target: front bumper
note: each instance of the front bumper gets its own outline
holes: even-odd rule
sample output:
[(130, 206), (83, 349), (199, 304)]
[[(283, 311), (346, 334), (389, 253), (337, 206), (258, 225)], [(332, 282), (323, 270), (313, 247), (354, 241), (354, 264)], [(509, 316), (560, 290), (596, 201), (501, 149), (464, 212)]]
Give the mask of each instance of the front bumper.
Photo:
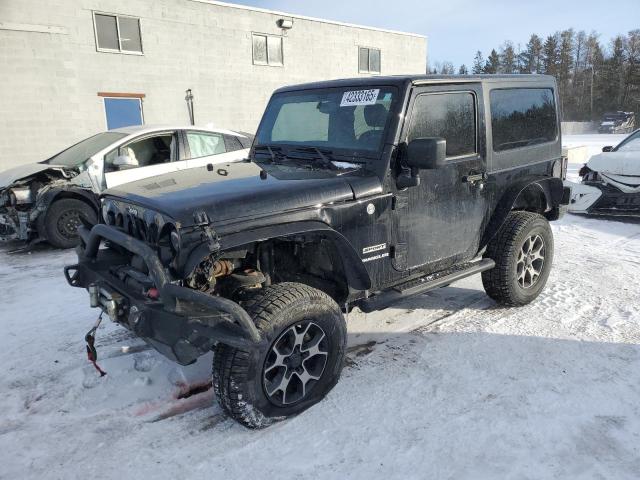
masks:
[(5, 210), (0, 213), (0, 241), (28, 240), (30, 235), (31, 228), (31, 224), (29, 212), (17, 211), (13, 213)]
[[(64, 268), (66, 280), (71, 286), (85, 288), (90, 292), (90, 305), (100, 308), (115, 321), (131, 330), (165, 356), (183, 365), (192, 363), (201, 355), (205, 354), (218, 342), (242, 349), (255, 348), (261, 341), (261, 336), (247, 312), (235, 302), (221, 297), (216, 297), (171, 283), (170, 278), (154, 250), (146, 244), (110, 226), (100, 224), (93, 227), (90, 231), (83, 227), (78, 228), (82, 243), (78, 248), (78, 263)], [(148, 268), (150, 279), (158, 294), (151, 296), (142, 289), (134, 289), (114, 274), (113, 268), (126, 260), (126, 256), (112, 249), (100, 249), (100, 245), (105, 240), (141, 257)]]

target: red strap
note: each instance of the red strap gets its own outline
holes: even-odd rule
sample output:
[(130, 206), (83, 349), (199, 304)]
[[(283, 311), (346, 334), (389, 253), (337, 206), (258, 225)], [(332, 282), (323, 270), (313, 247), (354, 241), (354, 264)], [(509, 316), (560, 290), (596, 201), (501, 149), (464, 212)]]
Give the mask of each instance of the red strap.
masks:
[(101, 377), (106, 375), (106, 372), (101, 369), (98, 365), (96, 361), (96, 357), (97, 357), (93, 343), (94, 343), (94, 339), (92, 335), (87, 334), (86, 338), (88, 343), (86, 347), (88, 360), (92, 363), (95, 368), (100, 374)]

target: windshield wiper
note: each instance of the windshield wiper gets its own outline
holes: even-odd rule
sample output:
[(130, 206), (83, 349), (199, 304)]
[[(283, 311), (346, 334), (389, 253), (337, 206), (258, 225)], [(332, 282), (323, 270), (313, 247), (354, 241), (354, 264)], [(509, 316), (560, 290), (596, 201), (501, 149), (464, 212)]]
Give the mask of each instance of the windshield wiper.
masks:
[[(333, 152), (325, 150), (324, 152), (317, 147), (313, 146), (309, 146), (307, 147), (298, 147), (293, 149), (293, 151), (297, 151), (304, 152), (313, 153), (317, 154), (317, 157), (311, 157), (309, 158), (315, 161), (318, 161), (324, 166), (331, 169), (335, 169), (339, 168), (335, 166), (329, 156), (331, 156)], [(307, 159), (307, 157), (301, 159)], [(296, 158), (295, 156), (291, 158)]]
[(270, 157), (271, 163), (276, 163), (279, 159), (284, 157), (281, 147), (273, 147), (269, 145), (262, 145), (254, 147), (254, 153), (268, 153)]

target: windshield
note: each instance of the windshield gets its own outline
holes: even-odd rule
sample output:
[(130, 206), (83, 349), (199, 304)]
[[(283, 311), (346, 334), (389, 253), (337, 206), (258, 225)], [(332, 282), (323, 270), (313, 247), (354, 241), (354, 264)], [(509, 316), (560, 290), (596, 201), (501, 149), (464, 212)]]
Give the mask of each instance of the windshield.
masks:
[(48, 164), (72, 167), (78, 166), (96, 153), (117, 141), (127, 136), (127, 134), (112, 132), (103, 132), (88, 138), (74, 145), (43, 162)]
[(632, 152), (630, 151), (636, 152), (640, 151), (640, 131), (632, 135), (626, 139), (617, 147), (615, 151), (624, 152)]
[(379, 152), (390, 117), (390, 110), (397, 93), (395, 87), (379, 87), (371, 89), (353, 88), (333, 88), (279, 93), (273, 96), (267, 108), (256, 136), (256, 146), (281, 146), (321, 148), (325, 151), (350, 156), (376, 157)]

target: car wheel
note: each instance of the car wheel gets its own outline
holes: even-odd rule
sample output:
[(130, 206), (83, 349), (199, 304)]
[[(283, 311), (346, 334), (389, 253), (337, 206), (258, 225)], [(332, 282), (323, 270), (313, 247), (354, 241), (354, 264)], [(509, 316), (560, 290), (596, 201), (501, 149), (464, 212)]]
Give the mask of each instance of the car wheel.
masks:
[(498, 233), (491, 241), (484, 256), (493, 259), (496, 264), (495, 268), (482, 273), (482, 280), (486, 293), (498, 303), (513, 306), (525, 305), (534, 300), (543, 290), (548, 278), (552, 265), (554, 249), (553, 237), (549, 222), (540, 214), (523, 211), (512, 211)]
[(83, 220), (89, 224), (93, 224), (97, 223), (97, 214), (95, 210), (85, 202), (75, 199), (60, 199), (51, 204), (46, 215), (44, 223), (45, 235), (49, 243), (58, 248), (70, 248), (76, 246), (79, 242), (79, 238), (77, 232), (78, 227), (82, 224)]
[(300, 413), (321, 400), (338, 381), (343, 367), (346, 344), (346, 325), (340, 307), (325, 293), (305, 285), (296, 283), (280, 283), (260, 289), (241, 304), (253, 319), (263, 338), (262, 342), (253, 349), (245, 350), (219, 344), (214, 348), (213, 373), (213, 388), (218, 401), (227, 414), (248, 428), (263, 428), (278, 420)]

